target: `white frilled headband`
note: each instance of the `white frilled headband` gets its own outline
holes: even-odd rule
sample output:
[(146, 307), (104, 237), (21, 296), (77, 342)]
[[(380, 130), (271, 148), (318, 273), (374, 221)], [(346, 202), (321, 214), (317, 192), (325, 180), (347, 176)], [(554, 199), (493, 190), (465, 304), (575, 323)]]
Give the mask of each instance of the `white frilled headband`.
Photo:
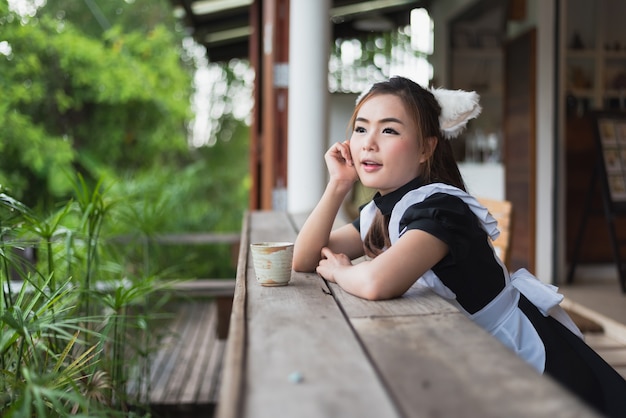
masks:
[[(480, 96), (475, 91), (451, 90), (440, 88), (429, 88), (428, 90), (432, 93), (442, 109), (439, 118), (440, 128), (444, 138), (449, 139), (457, 137), (465, 128), (470, 120), (475, 118), (481, 113), (482, 109), (479, 103)], [(370, 86), (360, 94), (356, 101), (357, 105), (361, 100), (370, 91), (372, 86)]]

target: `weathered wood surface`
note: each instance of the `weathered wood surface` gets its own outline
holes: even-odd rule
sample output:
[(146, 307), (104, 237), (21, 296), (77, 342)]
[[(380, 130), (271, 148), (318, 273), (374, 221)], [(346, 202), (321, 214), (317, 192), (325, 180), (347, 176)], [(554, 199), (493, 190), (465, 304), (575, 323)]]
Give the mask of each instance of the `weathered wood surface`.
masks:
[[(230, 339), (227, 352), (237, 363), (224, 364), (224, 379), (238, 381), (235, 392), (232, 385), (223, 387), (218, 404), (218, 417), (278, 417), (287, 416), (310, 417), (457, 417), (593, 417), (597, 415), (551, 380), (537, 373), (514, 354), (460, 313), (451, 305), (418, 283), (401, 298), (380, 302), (365, 301), (348, 294), (334, 284), (329, 285), (315, 274), (294, 273), (288, 287), (268, 288), (257, 285), (243, 238), (240, 261), (246, 263), (237, 278), (237, 285), (244, 288), (235, 295), (230, 333), (236, 330), (241, 334), (237, 343)], [(252, 212), (246, 234), (249, 242), (273, 240), (293, 240), (303, 218), (290, 218), (284, 213)]]
[(140, 386), (130, 386), (128, 395), (136, 397), (156, 410), (166, 408), (170, 410), (189, 409), (201, 406), (213, 408), (216, 402), (225, 341), (218, 339), (215, 330), (217, 319), (217, 305), (212, 299), (200, 299), (181, 302), (173, 321), (166, 325), (169, 330), (160, 344), (160, 348), (151, 357), (149, 379)]
[[(241, 417), (268, 417), (287, 416), (308, 417), (335, 416), (339, 417), (360, 416), (392, 417), (397, 415), (394, 406), (357, 340), (323, 281), (314, 275), (294, 274), (289, 285), (282, 287), (265, 287), (257, 285), (251, 261), (247, 259), (246, 281), (246, 353)], [(252, 213), (249, 242), (273, 240), (278, 241), (294, 241), (296, 232), (285, 214), (263, 213)]]
[(239, 252), (237, 263), (236, 283), (229, 328), (223, 363), (223, 376), (217, 408), (218, 416), (226, 418), (239, 417), (244, 396), (243, 392), (244, 372), (246, 367), (245, 356), (245, 350), (247, 342), (246, 335), (246, 287), (246, 277), (248, 265), (248, 254), (250, 227), (250, 214), (246, 213), (243, 220)]
[[(150, 238), (153, 241), (160, 244), (166, 244), (179, 245), (177, 244), (190, 245), (219, 244), (238, 244), (241, 237), (239, 233), (219, 233), (211, 232), (207, 233), (203, 232), (189, 232), (191, 233), (165, 234), (157, 235)], [(110, 241), (121, 243), (127, 243), (139, 240), (145, 239), (144, 237), (140, 237), (128, 235), (113, 237)]]
[(462, 315), (445, 313), (440, 315), (361, 318), (351, 320), (355, 329), (397, 401), (405, 417), (435, 416), (440, 417), (488, 418), (513, 417), (590, 417), (597, 416), (548, 378), (540, 375), (493, 338)]
[(173, 285), (173, 290), (191, 295), (196, 297), (201, 296), (222, 297), (220, 296), (231, 297), (234, 295), (236, 281), (233, 279), (204, 279), (199, 279), (182, 281)]
[(236, 281), (233, 279), (195, 279), (197, 280), (184, 281), (174, 285), (174, 290), (192, 297), (201, 297), (205, 296), (214, 298), (217, 308), (217, 322), (216, 327), (217, 337), (221, 340), (225, 340), (228, 336), (233, 299)]

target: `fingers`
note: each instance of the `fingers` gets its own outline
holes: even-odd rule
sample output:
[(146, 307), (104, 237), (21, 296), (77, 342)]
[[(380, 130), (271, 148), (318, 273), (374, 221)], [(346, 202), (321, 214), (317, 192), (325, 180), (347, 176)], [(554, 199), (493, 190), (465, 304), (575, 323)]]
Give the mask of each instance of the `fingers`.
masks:
[(323, 247), (321, 251), (321, 255), (322, 259), (327, 259), (334, 253), (327, 247)]
[(349, 166), (353, 166), (353, 162), (352, 159), (349, 145), (349, 141), (345, 141), (341, 143), (338, 142), (331, 147), (331, 151), (335, 157), (344, 160)]

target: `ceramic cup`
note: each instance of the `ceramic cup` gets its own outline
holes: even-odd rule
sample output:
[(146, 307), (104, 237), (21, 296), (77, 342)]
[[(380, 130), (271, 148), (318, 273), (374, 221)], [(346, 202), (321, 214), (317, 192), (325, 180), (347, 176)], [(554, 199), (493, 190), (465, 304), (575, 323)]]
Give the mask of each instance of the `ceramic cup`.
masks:
[(287, 285), (291, 278), (293, 251), (294, 244), (290, 242), (259, 242), (250, 245), (255, 273), (256, 274), (257, 282), (263, 286), (282, 286)]

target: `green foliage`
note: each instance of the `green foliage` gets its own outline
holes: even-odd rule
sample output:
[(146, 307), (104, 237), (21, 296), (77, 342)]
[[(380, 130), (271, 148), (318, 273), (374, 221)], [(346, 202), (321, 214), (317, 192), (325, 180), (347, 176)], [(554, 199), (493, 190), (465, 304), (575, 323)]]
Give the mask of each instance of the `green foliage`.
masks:
[[(174, 19), (169, 0), (120, 0), (100, 1), (50, 0), (32, 16), (18, 16), (0, 1), (0, 223), (0, 415), (9, 417), (106, 416), (130, 416), (126, 386), (132, 379), (142, 379), (150, 372), (148, 356), (158, 343), (158, 335), (148, 331), (149, 323), (163, 312), (168, 292), (160, 292), (165, 277), (234, 277), (229, 246), (165, 247), (155, 244), (154, 236), (170, 232), (238, 232), (249, 189), (248, 162), (248, 128), (233, 112), (234, 96), (228, 86), (240, 86), (239, 73), (228, 66), (221, 68), (227, 88), (219, 91), (225, 105), (211, 134), (211, 147), (190, 148), (187, 138), (191, 115), (192, 77), (197, 58), (183, 47), (184, 30)], [(25, 261), (21, 253), (35, 246), (37, 257)], [(8, 284), (17, 277), (25, 283), (17, 292)], [(119, 241), (120, 236), (132, 238), (126, 242)]]
[[(185, 123), (190, 119), (191, 69), (181, 58), (180, 36), (160, 23), (142, 30), (133, 30), (116, 25), (101, 33), (99, 37), (87, 35), (56, 8), (48, 6), (39, 11), (38, 17), (25, 23), (10, 12), (0, 19), (0, 31), (11, 52), (0, 56), (1, 86), (4, 94), (0, 96), (0, 122), (4, 128), (0, 132), (0, 183), (10, 187), (17, 197), (32, 205), (49, 195), (52, 201), (64, 199), (72, 189), (68, 176), (77, 167), (87, 175), (97, 179), (97, 166), (90, 163), (95, 160), (118, 170), (134, 170), (175, 161), (187, 152)], [(66, 2), (75, 8), (80, 2)], [(117, 2), (119, 7), (126, 2)]]
[[(0, 0), (0, 52), (0, 124), (0, 184), (14, 196), (41, 213), (54, 213), (73, 191), (77, 171), (87, 187), (93, 187), (99, 178), (108, 178), (111, 201), (126, 200), (125, 212), (103, 232), (110, 234), (153, 234), (178, 231), (238, 231), (243, 210), (247, 207), (248, 173), (248, 127), (233, 115), (237, 95), (232, 93), (245, 84), (242, 73), (243, 64), (215, 66), (222, 74), (205, 100), (222, 106), (210, 133), (209, 147), (189, 147), (187, 139), (191, 116), (192, 75), (199, 58), (197, 49), (183, 48), (184, 30), (175, 20), (168, 0), (113, 0), (105, 2), (62, 0), (50, 0), (33, 16), (24, 18), (8, 11), (6, 3)], [(203, 275), (219, 270), (221, 276), (233, 271), (216, 266)], [(189, 253), (179, 263), (189, 265)], [(48, 265), (56, 261), (48, 257)]]
[[(126, 410), (133, 401), (127, 397), (126, 384), (131, 380), (145, 377), (128, 375), (127, 363), (147, 363), (148, 355), (159, 341), (148, 332), (147, 324), (160, 312), (167, 297), (167, 292), (160, 292), (169, 285), (157, 276), (134, 276), (121, 265), (111, 268), (115, 260), (98, 257), (101, 247), (99, 227), (110, 213), (107, 209), (110, 203), (100, 183), (93, 189), (77, 178), (76, 203), (69, 202), (53, 214), (41, 219), (20, 202), (5, 194), (0, 194), (0, 223), (3, 227), (0, 243), (0, 328), (0, 415), (10, 417), (59, 417), (78, 414), (85, 416), (111, 416)], [(14, 263), (14, 251), (26, 242), (49, 255), (43, 263), (24, 264)], [(16, 270), (24, 281), (17, 292), (12, 291), (10, 269)], [(60, 265), (78, 274), (59, 280), (64, 270)], [(149, 373), (149, 363), (138, 369)], [(40, 269), (41, 265), (51, 273), (46, 276)], [(60, 232), (75, 239), (64, 239)]]

